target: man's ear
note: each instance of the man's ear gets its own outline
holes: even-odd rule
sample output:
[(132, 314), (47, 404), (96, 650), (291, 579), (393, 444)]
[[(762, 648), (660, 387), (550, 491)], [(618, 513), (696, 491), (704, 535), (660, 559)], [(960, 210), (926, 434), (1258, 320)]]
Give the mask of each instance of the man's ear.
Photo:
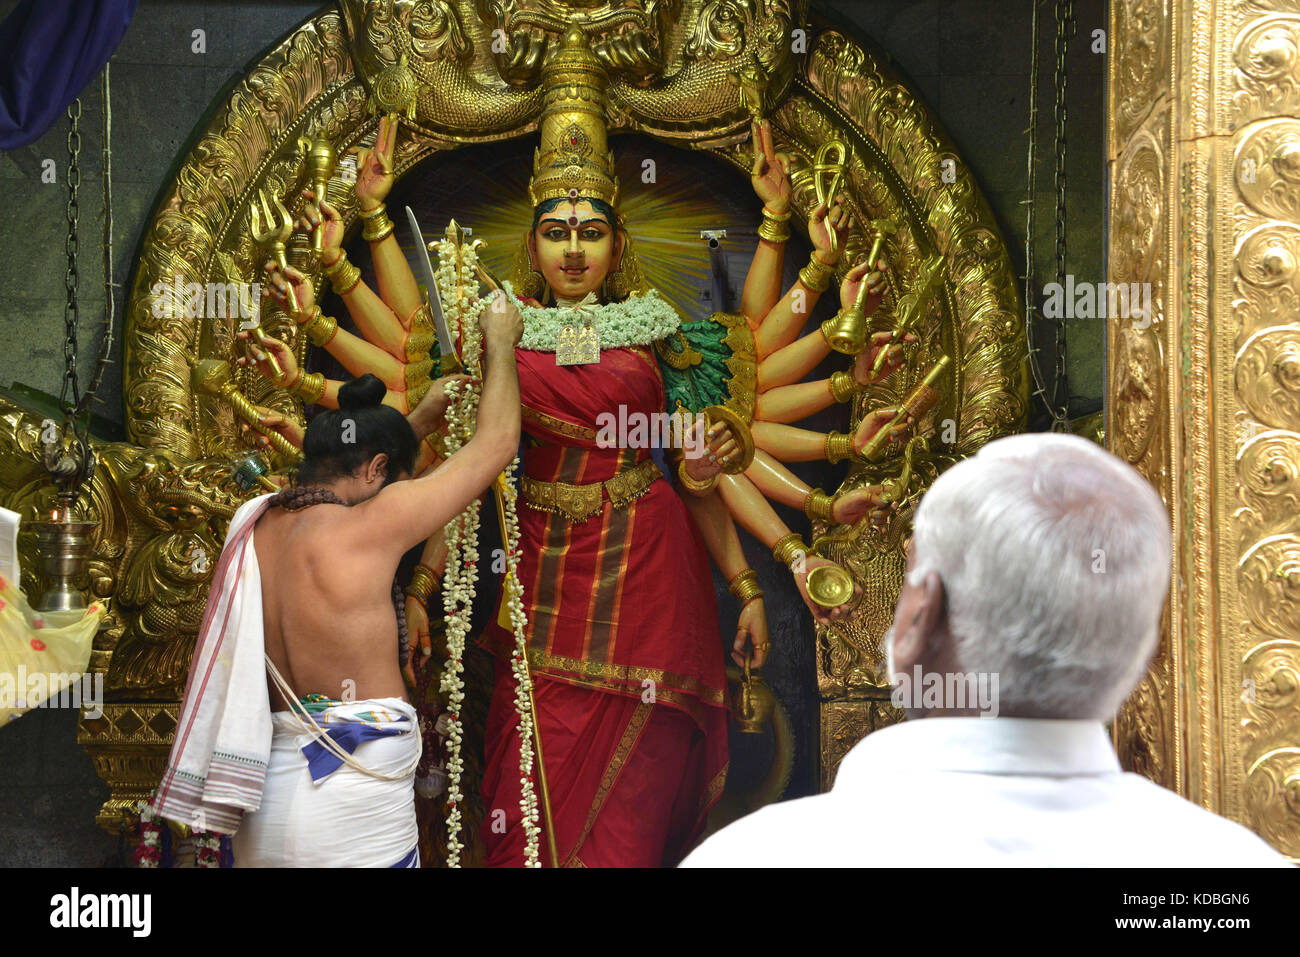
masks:
[(378, 481), (382, 481), (386, 478), (389, 462), (387, 453), (379, 452), (370, 462), (365, 476), (367, 482)]
[(941, 576), (934, 569), (925, 572), (919, 584), (913, 585), (906, 618), (895, 623), (894, 650), (895, 661), (921, 661), (934, 652), (934, 641), (946, 615), (945, 592)]

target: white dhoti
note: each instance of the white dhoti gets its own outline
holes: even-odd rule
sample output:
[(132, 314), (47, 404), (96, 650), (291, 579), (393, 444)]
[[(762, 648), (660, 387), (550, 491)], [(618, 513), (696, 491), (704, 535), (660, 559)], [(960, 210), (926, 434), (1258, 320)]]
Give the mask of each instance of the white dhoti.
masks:
[(355, 756), (356, 761), (378, 774), (395, 775), (410, 769), (396, 780), (384, 780), (368, 775), (334, 757), (316, 741), (318, 736), (303, 726), (302, 719), (289, 712), (274, 712), (270, 757), (259, 809), (245, 813), (233, 840), (234, 867), (419, 867), (414, 796), (414, 767), (420, 752), (419, 722), (413, 706), (396, 697), (334, 704), (314, 716), (316, 723)]

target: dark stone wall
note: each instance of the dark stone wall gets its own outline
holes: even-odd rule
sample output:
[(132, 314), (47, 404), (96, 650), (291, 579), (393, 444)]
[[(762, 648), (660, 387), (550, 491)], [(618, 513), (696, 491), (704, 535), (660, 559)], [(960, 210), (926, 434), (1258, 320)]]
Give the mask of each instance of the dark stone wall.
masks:
[[(114, 272), (119, 323), (135, 257), (154, 204), (214, 100), (259, 54), (321, 5), (315, 2), (144, 0), (112, 64)], [(1025, 162), (1031, 0), (817, 0), (817, 7), (884, 50), (943, 123), (993, 208), (1019, 271), (1023, 271)], [(0, 186), (8, 199), (0, 234), (0, 386), (16, 381), (56, 394), (61, 380), (66, 220), (67, 122), (63, 120), (31, 146), (0, 155)], [(99, 865), (117, 859), (118, 841), (93, 825), (94, 813), (107, 794), (86, 754), (75, 743), (76, 716), (70, 711), (37, 711), (0, 731), (0, 865)], [(1102, 0), (1075, 0), (1080, 26), (1069, 58), (1068, 267), (1082, 282), (1103, 280), (1104, 194), (1104, 56), (1090, 52), (1091, 31), (1105, 26)], [(102, 124), (98, 78), (83, 93), (80, 217), (82, 343), (80, 372), (83, 383), (89, 378), (104, 302), (100, 184)], [(1054, 196), (1051, 183), (1051, 42), (1041, 49), (1039, 211), (1035, 281), (1048, 282), (1054, 270)], [(1082, 320), (1069, 326), (1068, 373), (1078, 412), (1099, 407), (1103, 366), (1101, 321)], [(768, 591), (774, 646), (811, 648), (811, 629), (791, 590), (769, 569), (762, 582)], [(121, 423), (120, 339), (95, 411), (113, 422)], [(806, 794), (815, 788), (815, 757), (802, 747), (790, 793)], [(42, 161), (55, 160), (57, 183), (41, 183)], [(806, 695), (809, 683), (775, 672), (772, 683), (796, 682)], [(806, 732), (814, 711), (800, 707), (796, 716)], [(194, 51), (196, 30), (203, 30), (204, 53)], [(0, 0), (0, 18), (13, 8), (16, 0)], [(724, 607), (724, 631), (734, 619), (734, 609)]]

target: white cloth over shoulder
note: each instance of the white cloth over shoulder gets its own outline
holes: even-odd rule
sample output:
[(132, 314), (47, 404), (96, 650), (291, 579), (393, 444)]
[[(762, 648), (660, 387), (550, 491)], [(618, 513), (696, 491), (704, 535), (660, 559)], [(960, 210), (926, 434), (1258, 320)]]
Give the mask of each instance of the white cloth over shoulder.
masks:
[(261, 808), (246, 815), (232, 842), (235, 867), (418, 867), (418, 835), (414, 797), (414, 764), (420, 753), (419, 723), (413, 706), (399, 698), (382, 698), (336, 704), (313, 717), (327, 731), (349, 722), (401, 733), (367, 739), (356, 748), (356, 758), (370, 770), (393, 775), (408, 767), (409, 772), (397, 781), (383, 781), (343, 764), (315, 781), (304, 748), (311, 750), (316, 738), (295, 715), (285, 711), (272, 714), (274, 731)]
[(768, 806), (711, 836), (682, 863), (686, 867), (1021, 866), (1153, 866), (1180, 867), (1288, 866), (1286, 859), (1250, 830), (1205, 810), (1138, 775), (1122, 771), (1102, 723), (1045, 719), (934, 717), (903, 722), (868, 735), (844, 757), (830, 793)]
[(242, 813), (259, 807), (271, 742), (271, 718), (266, 679), (261, 581), (252, 532), (273, 492), (244, 502), (232, 518), (214, 576), (194, 652), (171, 753), (152, 806), (159, 815), (199, 829), (227, 833), (236, 831)]

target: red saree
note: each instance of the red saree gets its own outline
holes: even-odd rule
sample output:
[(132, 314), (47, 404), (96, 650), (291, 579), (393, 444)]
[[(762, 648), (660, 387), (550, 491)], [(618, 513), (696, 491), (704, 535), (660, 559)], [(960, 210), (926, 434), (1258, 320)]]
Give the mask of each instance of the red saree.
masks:
[[(666, 481), (658, 480), (631, 503), (615, 508), (606, 497), (601, 511), (579, 524), (562, 514), (536, 510), (520, 499), (521, 579), (529, 625), (529, 659), (556, 834), (557, 859), (562, 866), (654, 866), (675, 864), (690, 847), (724, 784), (727, 761), (725, 675), (711, 574), (703, 543), (682, 502)], [(534, 479), (581, 484), (603, 481), (650, 457), (650, 450), (597, 447), (600, 412), (659, 414), (666, 404), (657, 364), (647, 349), (603, 349), (599, 364), (556, 366), (554, 354), (518, 350), (525, 433), (529, 436), (523, 471)], [(482, 640), (499, 657), (486, 731), (483, 832), (488, 866), (519, 866), (523, 860), (514, 686), (508, 663), (514, 637), (494, 622)], [(543, 838), (542, 859), (551, 860)]]

